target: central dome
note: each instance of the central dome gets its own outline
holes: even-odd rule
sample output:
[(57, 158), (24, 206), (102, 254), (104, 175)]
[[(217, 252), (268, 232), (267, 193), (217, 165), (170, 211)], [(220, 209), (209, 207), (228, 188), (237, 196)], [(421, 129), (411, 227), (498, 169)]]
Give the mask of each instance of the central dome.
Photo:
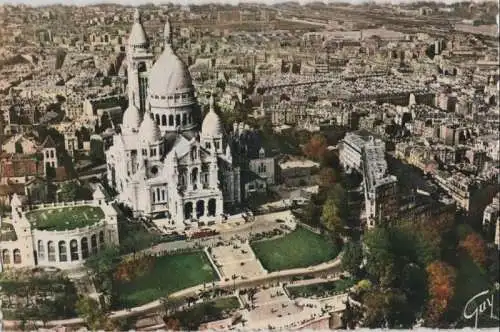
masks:
[(175, 94), (184, 93), (194, 91), (192, 79), (187, 66), (173, 51), (170, 44), (167, 44), (164, 51), (152, 67), (150, 74), (149, 83), (150, 95), (162, 97), (171, 96)]

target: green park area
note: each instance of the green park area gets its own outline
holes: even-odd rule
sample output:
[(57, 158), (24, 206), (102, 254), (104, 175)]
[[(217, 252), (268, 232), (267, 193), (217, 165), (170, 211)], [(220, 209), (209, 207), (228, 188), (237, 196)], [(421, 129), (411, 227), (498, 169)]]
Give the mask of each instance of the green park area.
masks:
[(88, 206), (68, 206), (64, 207), (58, 207), (47, 209), (34, 210), (27, 213), (26, 216), (33, 226), (35, 228), (39, 230), (56, 231), (70, 230), (84, 227), (92, 225), (103, 219), (105, 217), (104, 213), (100, 207)]
[[(490, 281), (486, 270), (475, 263), (474, 261), (467, 253), (461, 252), (459, 255), (456, 278), (455, 291), (454, 295), (448, 308), (446, 315), (446, 320), (452, 322), (457, 322), (456, 328), (475, 327), (475, 319), (465, 319), (463, 315), (464, 307), (471, 298), (483, 291), (490, 290), (489, 294), (481, 297), (471, 304), (472, 308), (476, 307), (479, 308), (480, 304), (488, 298), (491, 299), (491, 295), (495, 296), (493, 302), (497, 304), (500, 299), (500, 293)], [(498, 320), (491, 319), (490, 314), (490, 308), (487, 309), (488, 313), (481, 314), (478, 318), (478, 328), (498, 327)], [(460, 239), (464, 239), (466, 235), (474, 231), (467, 225), (461, 225), (456, 228)], [(500, 307), (493, 304), (494, 315), (498, 316)]]
[(133, 307), (145, 304), (166, 296), (183, 289), (217, 280), (217, 275), (203, 251), (190, 253), (163, 256), (161, 257), (155, 257), (151, 269), (131, 280), (121, 281), (116, 281), (116, 286), (120, 299), (120, 305), (123, 307)]
[(327, 297), (335, 295), (346, 291), (355, 284), (355, 279), (338, 279), (340, 280), (318, 283), (301, 286), (291, 287), (293, 286), (287, 287), (287, 291), (292, 299), (299, 297), (305, 297), (305, 298), (314, 296), (319, 297)]
[(240, 304), (237, 298), (235, 296), (222, 298), (211, 301), (195, 305), (189, 309), (183, 311), (177, 312), (170, 317), (178, 320), (182, 329), (186, 330), (197, 330), (201, 324), (208, 322), (227, 318), (228, 314), (232, 311), (240, 308)]
[(270, 272), (295, 268), (306, 267), (316, 265), (334, 258), (338, 255), (338, 250), (334, 242), (328, 237), (314, 233), (302, 227), (298, 227), (296, 230), (278, 239), (266, 240), (252, 242), (251, 246), (257, 257), (261, 262), (264, 268)]

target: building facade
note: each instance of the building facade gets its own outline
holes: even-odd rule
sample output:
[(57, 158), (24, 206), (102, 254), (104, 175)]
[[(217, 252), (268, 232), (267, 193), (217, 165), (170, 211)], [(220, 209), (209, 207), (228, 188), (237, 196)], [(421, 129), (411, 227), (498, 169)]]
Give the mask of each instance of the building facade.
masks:
[[(118, 200), (131, 207), (136, 216), (144, 216), (156, 219), (162, 219), (169, 228), (182, 228), (197, 224), (196, 222), (214, 222), (222, 220), (224, 205), (228, 203), (237, 203), (241, 202), (240, 183), (240, 167), (233, 160), (232, 152), (219, 117), (215, 110), (214, 96), (210, 97), (210, 109), (202, 122), (200, 132), (201, 109), (197, 102), (195, 89), (187, 66), (177, 55), (172, 45), (172, 28), (167, 20), (164, 32), (164, 51), (142, 78), (148, 78), (143, 81), (134, 81), (136, 74), (130, 75), (128, 87), (129, 105), (124, 114), (120, 133), (114, 134), (112, 146), (106, 151), (109, 184), (119, 192)], [(147, 38), (140, 22), (137, 12), (128, 44), (129, 66), (135, 66), (138, 53), (141, 60), (148, 52)], [(146, 94), (142, 90), (146, 87), (143, 83), (147, 85)]]
[[(29, 209), (24, 206), (18, 196), (14, 195), (11, 201), (12, 214), (10, 219), (1, 221), (0, 261), (1, 269), (31, 267), (39, 266), (44, 267), (55, 267), (61, 269), (73, 269), (82, 267), (86, 259), (97, 252), (106, 245), (119, 245), (117, 213), (113, 207), (105, 201), (105, 197), (101, 190), (96, 190), (92, 201), (55, 203), (49, 204), (33, 205)], [(80, 218), (89, 218), (88, 222), (76, 221), (78, 211), (81, 212)]]

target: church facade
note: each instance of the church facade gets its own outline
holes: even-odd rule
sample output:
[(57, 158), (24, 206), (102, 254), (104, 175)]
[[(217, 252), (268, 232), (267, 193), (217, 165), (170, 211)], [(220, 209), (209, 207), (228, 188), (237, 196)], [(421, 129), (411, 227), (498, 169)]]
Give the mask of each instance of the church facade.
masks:
[(119, 193), (118, 200), (133, 209), (135, 215), (163, 219), (168, 227), (183, 228), (198, 222), (217, 222), (222, 220), (224, 206), (241, 203), (240, 168), (233, 158), (230, 145), (224, 132), (221, 120), (215, 111), (213, 95), (210, 101), (210, 110), (201, 123), (201, 109), (196, 98), (196, 92), (187, 66), (176, 54), (172, 44), (172, 31), (169, 21), (165, 24), (164, 39), (164, 51), (154, 63), (149, 47), (148, 39), (141, 23), (140, 15), (137, 11), (134, 16), (134, 22), (128, 42), (127, 57), (127, 65), (129, 106), (124, 113), (120, 132), (114, 135), (112, 145), (106, 152), (108, 183)]

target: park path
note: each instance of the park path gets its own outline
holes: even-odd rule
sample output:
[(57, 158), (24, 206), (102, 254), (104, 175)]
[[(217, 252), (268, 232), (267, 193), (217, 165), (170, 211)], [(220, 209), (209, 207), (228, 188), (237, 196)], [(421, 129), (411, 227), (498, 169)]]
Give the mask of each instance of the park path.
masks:
[[(300, 268), (272, 272), (266, 275), (253, 278), (225, 281), (217, 281), (213, 283), (203, 285), (199, 285), (181, 290), (170, 295), (173, 298), (180, 298), (197, 295), (201, 291), (216, 288), (224, 289), (256, 287), (267, 283), (279, 281), (291, 281), (288, 279), (298, 276), (309, 275), (307, 274), (334, 273), (339, 274), (341, 272), (341, 258), (343, 254), (342, 251), (335, 259), (312, 267)], [(156, 300), (141, 306), (115, 311), (110, 314), (110, 319), (117, 319), (149, 313), (161, 309), (162, 305), (161, 300)], [(83, 325), (85, 321), (81, 318), (74, 318), (70, 319), (49, 321), (45, 325), (45, 327), (53, 327), (64, 326), (66, 327)], [(3, 320), (3, 327), (7, 329), (15, 329), (19, 327), (21, 321), (13, 321)], [(38, 326), (44, 326), (39, 320), (36, 324)]]

